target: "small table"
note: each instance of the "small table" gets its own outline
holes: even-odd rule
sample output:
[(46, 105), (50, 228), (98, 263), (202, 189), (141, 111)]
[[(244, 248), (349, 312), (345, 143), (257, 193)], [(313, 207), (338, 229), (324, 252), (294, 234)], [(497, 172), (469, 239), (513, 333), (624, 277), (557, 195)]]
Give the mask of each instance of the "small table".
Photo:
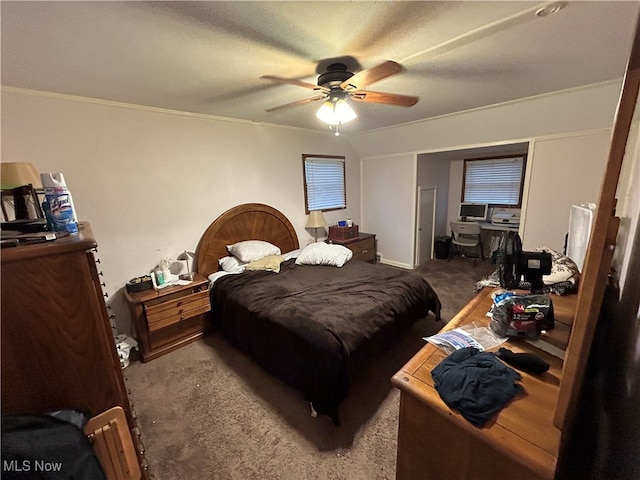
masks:
[(130, 293), (125, 291), (125, 296), (129, 303), (132, 317), (136, 329), (142, 357), (145, 362), (151, 360), (196, 340), (208, 333), (210, 323), (207, 318), (207, 313), (211, 310), (208, 287), (208, 279), (197, 273), (192, 281), (186, 285), (173, 285), (158, 290), (152, 289)]
[(357, 260), (372, 263), (376, 263), (376, 249), (375, 234), (364, 233), (362, 231), (357, 237), (346, 240), (326, 240), (331, 243), (342, 245), (350, 249), (353, 253), (352, 260)]

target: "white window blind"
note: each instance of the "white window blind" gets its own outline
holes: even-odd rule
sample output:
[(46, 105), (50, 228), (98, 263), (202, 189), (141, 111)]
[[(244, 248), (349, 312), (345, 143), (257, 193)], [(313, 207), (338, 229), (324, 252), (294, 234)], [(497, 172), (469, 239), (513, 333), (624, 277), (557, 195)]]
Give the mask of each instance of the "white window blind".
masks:
[(521, 189), (524, 167), (525, 156), (513, 156), (515, 157), (489, 159), (465, 160), (465, 173), (463, 199), (466, 202), (483, 203), (508, 206), (519, 206), (521, 202)]
[(305, 187), (307, 207), (307, 211), (318, 210), (328, 210), (346, 208), (345, 169), (345, 162), (344, 157), (331, 157), (309, 156), (303, 155), (304, 165)]

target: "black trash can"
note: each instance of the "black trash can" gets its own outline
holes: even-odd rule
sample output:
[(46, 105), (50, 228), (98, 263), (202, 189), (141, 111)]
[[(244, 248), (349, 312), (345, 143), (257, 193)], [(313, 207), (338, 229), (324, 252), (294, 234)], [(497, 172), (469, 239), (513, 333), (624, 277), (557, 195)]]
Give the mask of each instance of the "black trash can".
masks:
[(438, 259), (448, 259), (452, 237), (448, 236), (441, 235), (436, 237), (435, 242), (434, 248), (435, 258)]

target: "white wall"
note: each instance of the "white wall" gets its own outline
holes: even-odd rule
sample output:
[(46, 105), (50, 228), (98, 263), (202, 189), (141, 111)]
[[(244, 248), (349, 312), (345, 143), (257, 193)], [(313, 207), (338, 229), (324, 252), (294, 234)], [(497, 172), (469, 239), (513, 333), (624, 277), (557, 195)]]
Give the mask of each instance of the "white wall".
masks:
[[(530, 205), (525, 205), (523, 210), (531, 215), (532, 226), (525, 233), (521, 230), (526, 248), (534, 248), (542, 244), (562, 251), (568, 220), (568, 205), (583, 202), (582, 198), (597, 197), (600, 179), (607, 156), (604, 129), (611, 129), (620, 93), (620, 83), (615, 82), (508, 103), (394, 128), (351, 136), (350, 140), (361, 155), (363, 175), (362, 192), (378, 189), (388, 181), (389, 172), (369, 164), (369, 159), (400, 158), (413, 158), (418, 153), (433, 153), (531, 141), (552, 142), (540, 144), (542, 160), (532, 183), (527, 183)], [(545, 145), (553, 145), (553, 138), (563, 135), (571, 138), (575, 133), (588, 131), (579, 135), (585, 139), (586, 148), (577, 145), (576, 153), (567, 158), (566, 168), (562, 166), (565, 159), (562, 155), (545, 153)], [(397, 210), (396, 215), (408, 218), (410, 209), (415, 214), (415, 200), (403, 191), (415, 191), (415, 182), (402, 185), (394, 181), (394, 190), (403, 192), (402, 199), (396, 199)], [(451, 162), (448, 201), (460, 202), (461, 163)], [(407, 251), (413, 251), (414, 245), (407, 242), (414, 239), (414, 222), (403, 222), (404, 230), (396, 229), (385, 234), (385, 242), (391, 242), (391, 235), (402, 237), (407, 240), (395, 240), (396, 245), (406, 244)], [(363, 212), (363, 222), (383, 226), (385, 214), (370, 209)], [(552, 166), (563, 172), (563, 177), (551, 182), (546, 181), (544, 175)], [(411, 179), (409, 162), (402, 162), (398, 173), (402, 178)], [(389, 249), (386, 253), (388, 260), (409, 263), (404, 252), (397, 252), (403, 259), (391, 257), (395, 252)], [(566, 170), (578, 169), (578, 181), (572, 181)], [(559, 187), (555, 181), (570, 181), (570, 188)], [(527, 168), (533, 169), (537, 160), (530, 155)], [(550, 196), (554, 198), (556, 207), (550, 208), (545, 199)], [(595, 129), (600, 129), (595, 140), (589, 140)], [(551, 218), (555, 232), (548, 227)], [(526, 214), (523, 222), (529, 221)]]
[(368, 159), (362, 163), (362, 185), (367, 185), (362, 190), (362, 231), (377, 234), (378, 253), (381, 257), (382, 262), (406, 268), (413, 268), (415, 219), (416, 191), (416, 155), (398, 155), (398, 156)]
[(505, 142), (564, 133), (593, 130), (611, 127), (620, 95), (621, 81), (617, 81), (509, 102), (391, 128), (350, 135), (350, 141), (361, 158), (406, 153), (417, 153), (443, 151)]
[(266, 203), (282, 211), (292, 221), (302, 246), (313, 238), (313, 232), (305, 232), (302, 153), (346, 155), (347, 210), (326, 213), (329, 224), (346, 217), (360, 222), (360, 175), (359, 158), (344, 138), (322, 133), (274, 127), (130, 106), (7, 88), (2, 88), (2, 161), (29, 161), (41, 172), (62, 172), (73, 197), (79, 219), (90, 222), (99, 245), (99, 255), (110, 303), (116, 311), (116, 320), (122, 332), (129, 330), (129, 313), (120, 290), (129, 279), (148, 272), (164, 256), (172, 257), (185, 250), (194, 251), (203, 232), (214, 219), (229, 208), (245, 202)]
[(528, 194), (525, 198), (526, 206), (522, 211), (523, 224), (520, 232), (524, 249), (529, 250), (541, 246), (546, 246), (562, 253), (569, 222), (570, 205), (585, 203), (597, 203), (609, 150), (611, 133), (609, 129), (600, 132), (549, 139), (539, 139), (532, 142), (532, 161), (528, 172)]
[(448, 201), (447, 226), (450, 222), (459, 220), (458, 213), (462, 195), (462, 181), (464, 173), (464, 160), (452, 160), (450, 163), (449, 178), (450, 183), (449, 190)]

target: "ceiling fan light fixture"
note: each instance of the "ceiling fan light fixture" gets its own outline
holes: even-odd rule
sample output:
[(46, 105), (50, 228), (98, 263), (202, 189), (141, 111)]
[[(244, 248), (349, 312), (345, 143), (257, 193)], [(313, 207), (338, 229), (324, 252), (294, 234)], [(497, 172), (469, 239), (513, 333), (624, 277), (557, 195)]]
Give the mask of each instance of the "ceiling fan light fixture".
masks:
[(335, 114), (338, 119), (340, 123), (345, 123), (357, 118), (357, 115), (353, 109), (345, 99), (341, 99), (336, 102), (335, 107)]
[(341, 98), (327, 99), (316, 113), (317, 118), (330, 125), (337, 125), (345, 123), (357, 118), (357, 114), (355, 112), (345, 99)]
[(549, 4), (545, 6), (538, 9), (535, 13), (536, 16), (541, 17), (545, 17), (554, 14), (558, 12), (566, 6), (566, 2), (554, 2), (556, 3)]

